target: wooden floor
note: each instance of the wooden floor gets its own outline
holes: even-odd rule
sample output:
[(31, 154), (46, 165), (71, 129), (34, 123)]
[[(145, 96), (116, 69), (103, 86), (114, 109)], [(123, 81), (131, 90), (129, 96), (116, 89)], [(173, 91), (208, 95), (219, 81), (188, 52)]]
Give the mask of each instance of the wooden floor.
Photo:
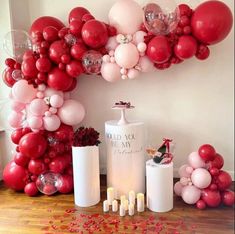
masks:
[[(234, 208), (222, 207), (214, 209), (199, 210), (192, 206), (184, 204), (181, 199), (174, 197), (174, 209), (167, 213), (154, 213), (147, 210), (144, 213), (136, 214), (132, 217), (126, 216), (122, 218), (117, 214), (111, 212), (104, 214), (102, 211), (102, 205), (101, 201), (97, 206), (82, 209), (74, 206), (73, 194), (65, 195), (46, 196), (42, 195), (37, 197), (32, 198), (27, 196), (22, 193), (16, 193), (8, 189), (0, 182), (0, 234), (46, 234), (89, 233), (166, 233), (170, 234), (185, 233), (200, 233), (211, 234), (222, 233), (227, 234), (234, 233)], [(102, 181), (102, 199), (106, 198), (104, 181)]]

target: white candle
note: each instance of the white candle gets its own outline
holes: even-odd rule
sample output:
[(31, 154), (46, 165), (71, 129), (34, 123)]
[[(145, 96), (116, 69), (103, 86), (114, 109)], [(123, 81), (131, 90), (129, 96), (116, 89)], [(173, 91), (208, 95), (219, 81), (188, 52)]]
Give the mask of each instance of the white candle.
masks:
[(143, 212), (144, 210), (144, 194), (142, 193), (138, 193), (137, 196), (137, 211), (139, 212)]
[(118, 204), (117, 200), (113, 200), (112, 203), (112, 210), (113, 212), (117, 212), (118, 210)]
[(109, 205), (107, 200), (104, 200), (103, 203), (103, 210), (104, 212), (108, 212), (109, 210)]
[(134, 214), (134, 204), (130, 203), (128, 207), (128, 212), (130, 216), (133, 216)]
[(120, 198), (121, 204), (125, 205), (123, 204), (125, 204), (126, 196), (125, 195), (121, 195)]
[(133, 204), (135, 204), (135, 192), (134, 191), (130, 191), (129, 194), (129, 202)]
[(114, 188), (110, 187), (107, 189), (107, 198), (109, 205), (112, 205), (112, 201), (114, 200)]
[(126, 211), (128, 211), (129, 200), (128, 202), (127, 198), (124, 202), (124, 206)]
[(126, 213), (124, 205), (120, 204), (119, 211), (119, 213), (121, 217), (125, 216), (125, 212)]

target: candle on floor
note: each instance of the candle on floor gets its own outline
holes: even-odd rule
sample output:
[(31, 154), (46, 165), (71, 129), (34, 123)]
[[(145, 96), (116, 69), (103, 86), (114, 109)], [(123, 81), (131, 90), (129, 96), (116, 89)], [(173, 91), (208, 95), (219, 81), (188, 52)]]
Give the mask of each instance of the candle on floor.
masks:
[(128, 207), (128, 212), (130, 216), (133, 216), (134, 214), (134, 204), (132, 203), (130, 203)]
[(125, 212), (126, 213), (124, 205), (120, 204), (119, 209), (119, 214), (121, 217), (125, 216)]
[(103, 203), (103, 210), (104, 212), (108, 212), (109, 210), (109, 205), (107, 200), (104, 200)]
[(144, 194), (142, 193), (138, 193), (137, 196), (137, 211), (139, 212), (143, 212), (144, 210)]
[(124, 206), (126, 211), (128, 211), (129, 200), (128, 202), (127, 198), (124, 202)]
[(109, 205), (112, 205), (112, 201), (114, 200), (114, 188), (110, 187), (107, 189), (107, 198)]
[(121, 195), (120, 198), (120, 203), (124, 205), (125, 204), (126, 196), (125, 195)]
[(117, 200), (113, 200), (112, 203), (112, 210), (113, 212), (117, 212), (118, 210), (118, 204)]
[(129, 194), (129, 202), (133, 204), (135, 204), (135, 192), (134, 191), (130, 191)]

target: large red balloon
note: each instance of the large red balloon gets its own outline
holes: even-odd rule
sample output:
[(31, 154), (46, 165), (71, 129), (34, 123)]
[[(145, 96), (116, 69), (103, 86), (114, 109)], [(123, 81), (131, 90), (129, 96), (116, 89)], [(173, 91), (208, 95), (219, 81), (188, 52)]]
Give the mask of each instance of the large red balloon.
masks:
[(85, 44), (91, 47), (96, 49), (105, 46), (108, 40), (108, 32), (106, 27), (105, 24), (97, 20), (93, 19), (93, 20), (88, 21), (83, 25), (82, 30), (82, 37)]
[(233, 23), (233, 18), (232, 13), (229, 8), (225, 3), (218, 1), (207, 1), (201, 4), (196, 8), (191, 20), (191, 23), (193, 34), (198, 40), (206, 44), (215, 44), (223, 40), (229, 33), (232, 27)]
[(69, 20), (68, 18), (69, 23), (74, 20), (82, 20), (82, 17), (86, 14), (90, 14), (90, 13), (86, 8), (80, 7), (75, 7), (77, 8), (73, 8), (69, 14)]
[(8, 163), (4, 169), (3, 174), (3, 179), (7, 187), (17, 191), (22, 191), (24, 188), (26, 184), (27, 179), (27, 170), (23, 167), (18, 165), (13, 161), (12, 161)]
[(34, 159), (35, 158), (41, 157), (45, 152), (47, 148), (47, 143), (46, 139), (39, 133), (34, 132), (30, 133), (29, 133), (22, 137), (19, 143), (19, 148), (20, 152), (24, 154), (26, 156)]
[(222, 169), (219, 173), (219, 174), (216, 179), (216, 183), (218, 187), (219, 190), (222, 191), (226, 190), (227, 189), (231, 186), (232, 182), (232, 179), (230, 175), (225, 171), (222, 171)]
[(59, 63), (61, 62), (61, 58), (64, 54), (68, 54), (69, 53), (69, 49), (66, 45), (64, 41), (60, 40), (54, 42), (50, 45), (49, 52), (49, 56), (52, 61), (58, 64)]
[(207, 205), (210, 207), (216, 207), (220, 205), (221, 201), (221, 196), (219, 191), (213, 191), (208, 189), (204, 189), (202, 192), (202, 196), (201, 198), (206, 204)]
[(17, 165), (24, 167), (27, 165), (28, 165), (29, 159), (30, 161), (29, 157), (26, 156), (20, 152), (16, 152), (14, 156), (14, 160)]
[(147, 56), (155, 63), (160, 64), (166, 62), (170, 57), (172, 52), (171, 49), (170, 45), (166, 37), (164, 36), (155, 36), (149, 43), (147, 49)]
[(73, 81), (73, 78), (70, 76), (64, 71), (59, 69), (59, 68), (56, 67), (50, 71), (48, 75), (48, 79), (47, 82), (48, 86), (54, 89), (62, 91), (66, 91), (71, 85)]
[(215, 159), (216, 153), (216, 152), (213, 146), (209, 144), (205, 144), (201, 146), (200, 147), (198, 151), (199, 154), (201, 158), (205, 161), (213, 161)]
[(28, 168), (28, 169), (32, 174), (37, 175), (38, 175), (42, 173), (46, 170), (46, 167), (42, 159), (32, 159), (29, 161)]
[(64, 27), (65, 27), (63, 23), (58, 19), (54, 17), (48, 16), (44, 16), (36, 19), (31, 26), (30, 30), (30, 34), (33, 38), (37, 32), (43, 33), (44, 28), (48, 26), (52, 26), (59, 30)]
[(38, 72), (37, 68), (36, 67), (36, 60), (33, 56), (29, 57), (24, 60), (23, 60), (21, 68), (23, 75), (27, 77), (34, 78), (37, 76)]

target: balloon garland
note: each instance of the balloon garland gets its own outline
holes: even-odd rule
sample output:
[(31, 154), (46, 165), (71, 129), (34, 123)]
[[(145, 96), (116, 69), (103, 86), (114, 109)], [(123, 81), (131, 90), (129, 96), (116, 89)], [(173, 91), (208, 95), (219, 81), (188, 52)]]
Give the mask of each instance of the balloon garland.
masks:
[[(73, 134), (73, 126), (79, 124), (85, 116), (85, 109), (81, 103), (70, 98), (70, 92), (74, 89), (81, 74), (94, 74), (101, 75), (106, 81), (113, 82), (123, 79), (134, 79), (142, 72), (148, 72), (154, 69), (167, 69), (173, 64), (177, 64), (194, 56), (200, 60), (208, 58), (210, 51), (208, 46), (222, 41), (229, 33), (232, 27), (233, 19), (231, 11), (224, 3), (217, 1), (210, 1), (202, 3), (194, 10), (185, 4), (177, 6), (174, 1), (168, 1), (167, 7), (165, 1), (149, 3), (143, 8), (133, 0), (118, 0), (111, 8), (109, 14), (109, 24), (99, 21), (86, 9), (82, 7), (75, 7), (69, 14), (67, 27), (57, 18), (50, 16), (40, 17), (33, 22), (29, 31), (30, 36), (25, 32), (18, 30), (11, 31), (5, 37), (4, 47), (11, 57), (5, 60), (6, 68), (3, 73), (3, 80), (7, 86), (11, 87), (12, 111), (8, 121), (14, 130), (11, 136), (12, 142), (17, 146), (13, 161), (7, 164), (4, 170), (3, 177), (7, 186), (17, 191), (24, 190), (28, 195), (32, 196), (37, 194), (36, 184), (38, 175), (48, 170), (62, 175), (62, 187), (59, 191), (66, 194), (72, 190), (71, 145)], [(14, 53), (10, 54), (12, 44)], [(13, 44), (10, 42), (13, 37)]]

